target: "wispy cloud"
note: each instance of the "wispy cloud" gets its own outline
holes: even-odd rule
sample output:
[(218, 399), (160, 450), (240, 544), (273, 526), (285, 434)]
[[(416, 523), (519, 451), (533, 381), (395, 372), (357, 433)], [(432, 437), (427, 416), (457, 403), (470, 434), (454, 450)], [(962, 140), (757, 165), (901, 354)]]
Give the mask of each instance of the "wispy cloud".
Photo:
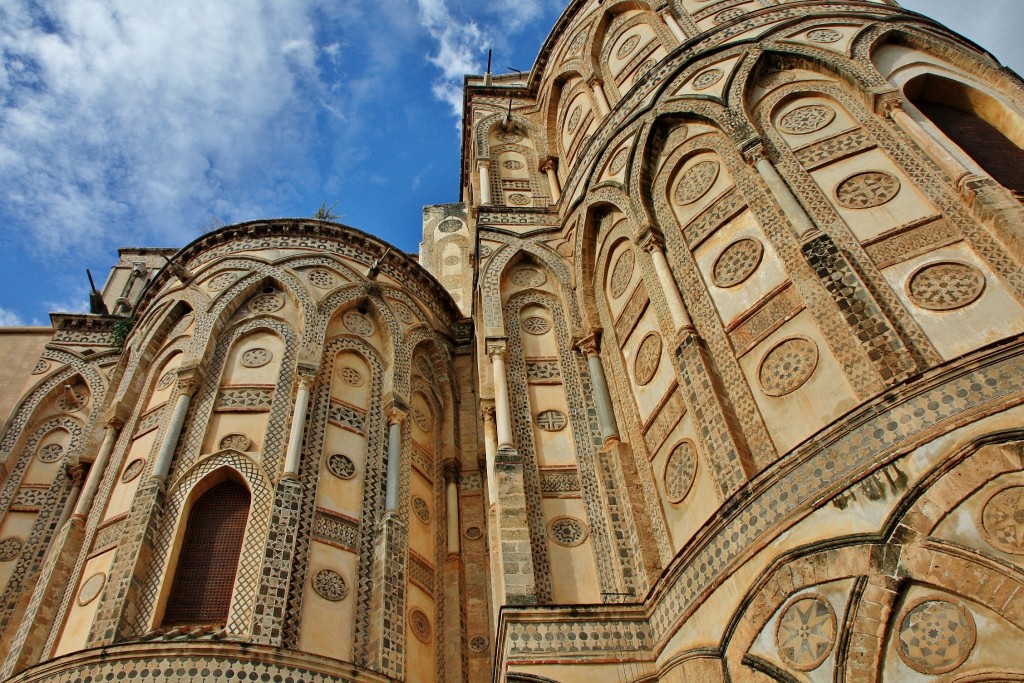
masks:
[(20, 315), (13, 311), (4, 308), (0, 308), (0, 326), (20, 326), (24, 324), (24, 322)]
[[(313, 114), (296, 94), (318, 80), (316, 44), (309, 0), (280, 3), (256, 0), (222, 3), (187, 0), (172, 3), (156, 0), (59, 0), (43, 4), (22, 0), (0, 3), (0, 49), (5, 55), (0, 77), (0, 155), (0, 183), (6, 188), (5, 212), (17, 217), (45, 253), (86, 248), (102, 236), (132, 236), (131, 241), (182, 242), (188, 230), (226, 196), (258, 208), (259, 202), (239, 181), (270, 152), (287, 159), (311, 126)], [(231, 207), (217, 206), (215, 213), (235, 219)], [(276, 170), (265, 169), (269, 180)]]
[(427, 59), (442, 71), (432, 88), (435, 97), (449, 104), (455, 116), (462, 116), (462, 79), (465, 74), (481, 72), (481, 56), (487, 41), (485, 34), (474, 21), (459, 21), (454, 18), (444, 0), (418, 0), (420, 19), (430, 34), (437, 42), (438, 51)]

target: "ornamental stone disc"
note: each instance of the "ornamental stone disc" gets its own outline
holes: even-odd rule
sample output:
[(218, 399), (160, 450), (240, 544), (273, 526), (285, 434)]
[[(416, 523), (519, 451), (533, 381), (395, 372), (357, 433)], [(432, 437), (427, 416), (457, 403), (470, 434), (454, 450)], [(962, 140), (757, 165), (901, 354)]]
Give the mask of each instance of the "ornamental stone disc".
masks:
[(429, 643), (432, 639), (432, 629), (430, 621), (425, 612), (418, 608), (415, 608), (409, 612), (409, 622), (410, 628), (417, 639), (424, 643)]
[(348, 587), (346, 582), (341, 574), (335, 571), (328, 569), (322, 569), (315, 576), (313, 580), (313, 586), (318, 595), (329, 601), (336, 602), (343, 600), (348, 594)]
[(309, 282), (315, 287), (322, 289), (329, 289), (335, 286), (337, 279), (331, 271), (324, 269), (315, 269), (309, 272), (308, 277)]
[(586, 539), (589, 534), (589, 529), (586, 523), (582, 520), (575, 517), (563, 516), (552, 520), (548, 527), (548, 532), (549, 536), (556, 544), (568, 547), (575, 547), (581, 545)]
[(842, 39), (843, 35), (841, 32), (831, 29), (822, 28), (809, 31), (806, 35), (807, 39), (813, 42), (821, 44), (828, 44), (837, 42)]
[(419, 496), (414, 496), (412, 502), (412, 508), (419, 521), (425, 524), (429, 524), (431, 517), (429, 505), (425, 499)]
[(335, 476), (341, 479), (346, 480), (351, 479), (355, 476), (356, 470), (355, 466), (352, 460), (343, 454), (333, 454), (327, 459), (328, 470)]
[(36, 364), (33, 369), (31, 373), (33, 375), (37, 375), (45, 373), (50, 367), (50, 362), (44, 359), (40, 359)]
[(1012, 486), (1001, 490), (990, 497), (982, 509), (980, 527), (985, 538), (994, 548), (1011, 554), (1024, 555), (1024, 486)]
[(511, 281), (518, 286), (529, 287), (534, 287), (543, 285), (546, 281), (546, 276), (540, 270), (530, 267), (522, 267), (515, 270), (511, 276)]
[(530, 204), (530, 199), (527, 195), (520, 193), (514, 193), (509, 195), (508, 199), (508, 203), (514, 206), (526, 206)]
[(556, 410), (547, 410), (538, 414), (536, 418), (536, 423), (542, 430), (551, 432), (560, 431), (567, 425), (567, 419), (565, 414)]
[(123, 483), (127, 483), (137, 478), (143, 471), (147, 460), (140, 458), (136, 458), (129, 463), (125, 468), (120, 479)]
[(161, 391), (166, 389), (174, 383), (176, 379), (176, 373), (173, 371), (168, 371), (161, 376), (157, 384), (157, 389)]
[(920, 673), (936, 675), (952, 671), (964, 663), (975, 645), (977, 633), (973, 616), (963, 606), (944, 600), (924, 599), (909, 607), (904, 613), (899, 623), (899, 640), (897, 650), (902, 660), (909, 666)]
[(0, 562), (7, 562), (15, 560), (21, 554), (24, 543), (22, 539), (15, 537), (8, 537), (0, 540)]
[(524, 319), (522, 325), (522, 329), (526, 332), (533, 335), (541, 335), (546, 333), (551, 330), (550, 322), (545, 318), (538, 316), (531, 316)]
[(716, 181), (720, 172), (720, 163), (715, 160), (706, 160), (695, 164), (684, 172), (678, 184), (674, 195), (677, 203), (681, 205), (686, 205), (694, 203), (708, 193)]
[(697, 464), (697, 453), (693, 442), (689, 440), (684, 440), (675, 447), (667, 459), (664, 472), (664, 483), (668, 501), (674, 504), (682, 502), (688, 494), (695, 479)]
[(438, 230), (443, 233), (453, 233), (462, 229), (464, 224), (461, 220), (454, 218), (448, 218), (441, 222), (438, 227)]
[(343, 318), (343, 324), (348, 331), (359, 336), (368, 336), (372, 335), (374, 330), (373, 325), (368, 317), (354, 310), (346, 313)]
[(624, 59), (635, 51), (640, 42), (640, 35), (632, 35), (621, 44), (616, 53), (617, 59)]
[(762, 361), (759, 371), (759, 379), (764, 393), (770, 396), (781, 396), (791, 393), (807, 382), (815, 370), (818, 359), (817, 345), (809, 339), (801, 337), (793, 337), (780, 342), (767, 353)]
[(894, 199), (901, 189), (900, 181), (894, 176), (884, 172), (876, 171), (858, 173), (841, 182), (837, 187), (835, 192), (838, 203), (842, 206), (849, 209), (865, 209), (877, 207), (885, 204)]
[(621, 148), (613, 155), (609, 167), (610, 174), (616, 175), (620, 173), (625, 167), (628, 160), (629, 152), (628, 148)]
[(652, 382), (660, 363), (662, 348), (662, 337), (656, 332), (650, 332), (640, 343), (634, 363), (634, 375), (636, 383), (642, 386)]
[(908, 281), (908, 290), (911, 300), (921, 308), (938, 311), (952, 310), (964, 307), (976, 301), (982, 294), (986, 285), (985, 276), (980, 270), (968, 264), (955, 262), (942, 262), (925, 265), (913, 273)]
[(86, 404), (86, 396), (80, 392), (74, 391), (73, 393), (75, 400), (72, 402), (66, 394), (62, 392), (55, 402), (55, 406), (58, 411), (66, 413), (71, 413), (80, 411)]
[(357, 387), (362, 386), (365, 382), (363, 375), (355, 368), (348, 366), (341, 366), (337, 372), (340, 379), (346, 384), (350, 386)]
[(264, 294), (256, 297), (251, 300), (248, 305), (249, 310), (254, 313), (265, 314), (273, 313), (284, 307), (284, 299), (280, 295), (274, 294)]
[(745, 238), (734, 242), (725, 248), (714, 264), (712, 271), (712, 278), (715, 285), (721, 288), (733, 287), (747, 280), (758, 268), (762, 260), (764, 249), (760, 241), (752, 238)]
[(80, 606), (84, 606), (90, 603), (98, 597), (105, 583), (106, 576), (103, 572), (99, 572), (92, 575), (87, 579), (83, 583), (79, 591), (77, 601)]
[(836, 116), (834, 108), (819, 104), (796, 107), (780, 119), (779, 128), (782, 132), (793, 135), (804, 135), (816, 132), (823, 129), (833, 122)]
[(503, 167), (509, 170), (520, 170), (524, 168), (524, 164), (517, 160), (512, 159), (510, 160), (506, 160), (501, 163)]
[(429, 432), (432, 425), (431, 417), (423, 410), (418, 407), (412, 409), (412, 416), (414, 421), (421, 430), (425, 432)]
[(479, 540), (483, 535), (481, 528), (476, 526), (471, 526), (466, 529), (465, 534), (466, 538), (472, 540)]
[(488, 639), (483, 636), (475, 636), (470, 642), (470, 650), (475, 653), (483, 653), (488, 648)]
[(242, 434), (234, 433), (223, 437), (219, 443), (219, 449), (231, 449), (243, 452), (249, 449), (251, 442), (249, 438)]
[(618, 258), (612, 270), (610, 286), (612, 296), (616, 298), (620, 297), (626, 290), (632, 278), (635, 266), (635, 254), (633, 249), (626, 249)]
[(709, 69), (696, 77), (693, 82), (693, 86), (694, 90), (701, 91), (709, 89), (721, 81), (724, 76), (724, 72), (720, 69)]
[(39, 451), (38, 458), (41, 462), (48, 463), (53, 463), (58, 461), (63, 457), (64, 449), (62, 445), (53, 443), (43, 446)]
[(243, 352), (241, 359), (241, 364), (247, 368), (259, 368), (267, 365), (272, 360), (273, 356), (272, 352), (264, 348), (256, 347)]
[(582, 116), (582, 112), (581, 108), (577, 106), (572, 111), (568, 120), (567, 128), (570, 133), (574, 133), (579, 124)]
[(804, 594), (797, 597), (783, 610), (776, 629), (776, 645), (779, 655), (788, 664), (799, 671), (810, 671), (820, 666), (828, 656), (834, 646), (837, 629), (836, 615), (828, 600), (821, 596)]

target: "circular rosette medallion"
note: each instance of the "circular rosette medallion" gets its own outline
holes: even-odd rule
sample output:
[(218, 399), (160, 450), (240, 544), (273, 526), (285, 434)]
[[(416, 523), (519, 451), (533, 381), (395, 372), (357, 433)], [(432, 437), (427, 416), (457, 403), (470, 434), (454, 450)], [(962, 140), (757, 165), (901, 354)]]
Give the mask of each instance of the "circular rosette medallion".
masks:
[(764, 393), (770, 396), (782, 396), (793, 392), (809, 380), (816, 367), (818, 359), (818, 350), (816, 344), (808, 338), (794, 337), (780, 342), (767, 353), (762, 362), (759, 371), (759, 379)]
[(790, 602), (783, 610), (776, 629), (776, 647), (782, 659), (794, 668), (801, 671), (810, 671), (820, 666), (828, 656), (834, 644), (837, 630), (835, 613), (830, 603), (823, 597), (816, 595), (801, 595)]
[(954, 670), (965, 662), (975, 645), (977, 633), (973, 616), (961, 605), (941, 599), (924, 599), (912, 604), (905, 611), (900, 621), (899, 632), (898, 653), (906, 664), (920, 673), (936, 675)]
[(984, 274), (976, 268), (968, 264), (956, 262), (942, 262), (925, 265), (913, 273), (908, 281), (909, 296), (915, 304), (925, 309), (939, 311), (953, 310), (967, 306), (977, 300), (985, 290), (986, 280)]
[(981, 530), (986, 540), (997, 549), (1011, 554), (1024, 555), (1024, 486), (1012, 486), (1001, 490), (990, 497), (983, 507), (981, 514)]

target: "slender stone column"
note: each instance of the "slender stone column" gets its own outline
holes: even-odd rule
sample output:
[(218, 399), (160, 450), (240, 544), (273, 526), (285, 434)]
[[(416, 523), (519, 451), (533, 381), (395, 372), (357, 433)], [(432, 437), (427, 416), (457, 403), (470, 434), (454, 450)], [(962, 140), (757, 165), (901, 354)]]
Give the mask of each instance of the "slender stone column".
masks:
[(881, 114), (890, 118), (928, 152), (928, 153), (943, 169), (954, 180), (954, 184), (959, 188), (964, 180), (976, 173), (964, 166), (962, 162), (958, 160), (936, 139), (922, 127), (920, 123), (904, 110), (901, 101), (897, 99), (886, 99), (881, 102), (880, 106)]
[(284, 478), (297, 479), (301, 462), (301, 450), (304, 436), (304, 432), (309, 400), (310, 390), (314, 377), (312, 373), (300, 372), (299, 376), (292, 422), (290, 430), (285, 463)]
[(495, 418), (495, 408), (493, 404), (482, 405), (482, 410), (484, 422), (484, 441), (486, 469), (489, 497), (489, 504), (493, 506), (496, 501), (496, 476), (497, 438)]
[(386, 487), (385, 512), (390, 512), (398, 510), (399, 480), (401, 468), (401, 443), (402, 439), (401, 426), (407, 416), (407, 412), (396, 405), (390, 411), (388, 417), (389, 422), (388, 463)]
[(104, 474), (110, 456), (112, 452), (123, 424), (121, 420), (115, 418), (107, 422), (104, 438), (96, 457), (90, 468), (88, 476), (72, 515), (73, 522), (80, 525), (84, 524), (91, 507), (93, 499)]
[(480, 205), (489, 205), (492, 203), (490, 183), (489, 172), (489, 162), (485, 160), (478, 161), (478, 170), (480, 186)]
[(634, 241), (639, 247), (650, 255), (662, 290), (664, 294), (672, 321), (676, 331), (693, 327), (692, 322), (689, 316), (664, 252), (664, 238), (658, 226), (647, 224), (640, 229)]
[(200, 375), (193, 369), (178, 372), (177, 393), (175, 406), (156, 460), (152, 475), (155, 480), (164, 481), (169, 473), (173, 458), (188, 411), (192, 396), (200, 384)]
[(69, 493), (56, 526), (57, 529), (61, 529), (71, 516), (74, 509), (76, 509), (85, 476), (85, 469), (81, 464), (72, 465), (67, 468), (68, 476), (72, 483), (72, 487)]
[(817, 230), (816, 226), (785, 181), (768, 158), (763, 147), (759, 146), (745, 152), (746, 157), (753, 160), (758, 172), (787, 216), (798, 237), (803, 237)]
[(665, 9), (665, 11), (660, 15), (667, 26), (680, 43), (685, 42), (686, 36), (678, 22), (670, 9)]
[(498, 448), (513, 447), (513, 442), (509, 398), (505, 366), (506, 342), (502, 341), (491, 341), (487, 343), (487, 352), (491, 360), (494, 377), (495, 406)]
[(460, 471), (459, 463), (453, 459), (445, 463), (444, 471), (446, 483), (447, 520), (447, 547), (449, 555), (460, 555), (460, 531), (458, 486)]
[(610, 112), (610, 105), (603, 87), (603, 81), (597, 78), (591, 78), (588, 82), (597, 103), (599, 112), (602, 117), (608, 116)]
[(545, 172), (551, 194), (552, 204), (557, 204), (561, 198), (561, 190), (556, 171), (557, 167), (557, 160), (553, 157), (549, 157), (541, 168)]
[(607, 447), (619, 441), (620, 437), (605, 373), (601, 362), (599, 350), (600, 340), (600, 330), (580, 340), (578, 345), (580, 349), (587, 357), (598, 417), (604, 446)]

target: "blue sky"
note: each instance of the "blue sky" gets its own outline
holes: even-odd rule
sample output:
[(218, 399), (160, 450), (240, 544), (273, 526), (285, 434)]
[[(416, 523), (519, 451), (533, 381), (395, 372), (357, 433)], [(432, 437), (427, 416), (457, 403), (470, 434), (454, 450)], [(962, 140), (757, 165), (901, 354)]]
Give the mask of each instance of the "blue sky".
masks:
[[(102, 282), (120, 246), (181, 246), (213, 226), (260, 218), (310, 215), (323, 200), (335, 201), (343, 222), (378, 235), (408, 252), (418, 249), (422, 205), (458, 200), (460, 88), (464, 72), (482, 72), (488, 46), (495, 50), (495, 70), (530, 69), (538, 49), (564, 7), (564, 0), (177, 0), (0, 0), (0, 258), (0, 325), (47, 324), (50, 310), (81, 311), (87, 306), (87, 266)], [(982, 44), (1019, 72), (1024, 65), (1017, 0), (906, 0), (903, 5), (938, 18)]]

